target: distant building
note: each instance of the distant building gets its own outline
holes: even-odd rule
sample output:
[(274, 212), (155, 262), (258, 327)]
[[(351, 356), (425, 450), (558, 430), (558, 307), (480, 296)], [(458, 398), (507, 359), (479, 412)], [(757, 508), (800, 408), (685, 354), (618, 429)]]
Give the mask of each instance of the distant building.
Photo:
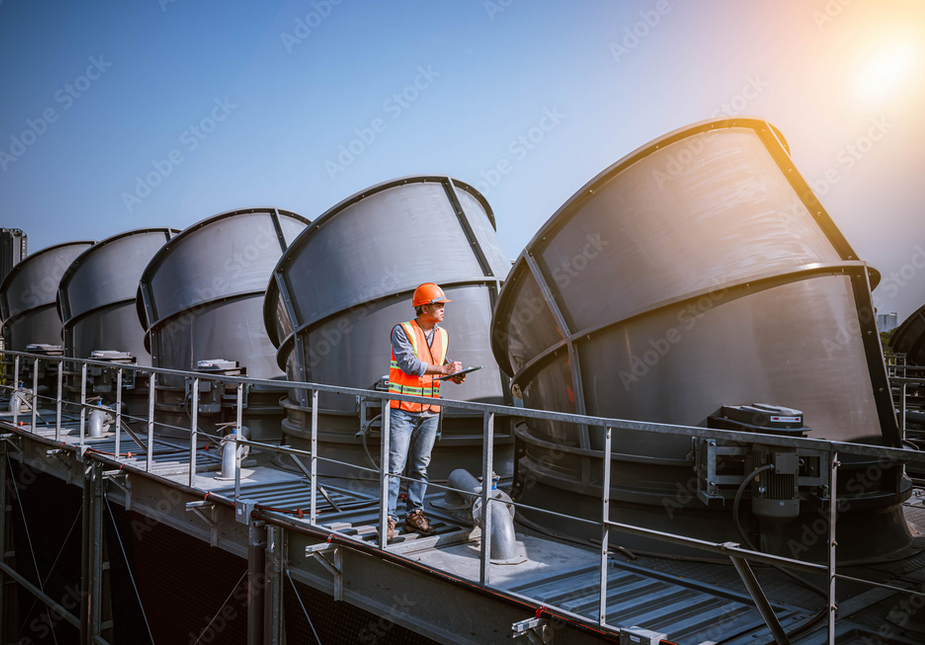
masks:
[(877, 314), (877, 326), (879, 332), (890, 332), (898, 326), (898, 314), (895, 312), (889, 312), (891, 313)]
[(0, 283), (5, 278), (14, 265), (26, 257), (28, 253), (28, 239), (26, 234), (20, 229), (16, 229), (0, 228)]

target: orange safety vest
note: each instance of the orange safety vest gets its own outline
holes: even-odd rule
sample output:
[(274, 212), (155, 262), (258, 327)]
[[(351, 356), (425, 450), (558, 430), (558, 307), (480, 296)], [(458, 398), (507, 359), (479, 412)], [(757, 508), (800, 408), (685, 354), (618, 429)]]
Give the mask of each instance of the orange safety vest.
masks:
[[(416, 357), (429, 365), (443, 365), (446, 359), (448, 335), (445, 329), (436, 326), (431, 344), (428, 345), (424, 331), (417, 322), (412, 320), (401, 324), (406, 336), (411, 343)], [(434, 379), (435, 375), (429, 373), (422, 376), (406, 374), (399, 366), (392, 351), (389, 375), (389, 392), (395, 394), (405, 394), (438, 398), (441, 381)], [(412, 412), (438, 412), (441, 406), (394, 400), (390, 400), (390, 407)]]

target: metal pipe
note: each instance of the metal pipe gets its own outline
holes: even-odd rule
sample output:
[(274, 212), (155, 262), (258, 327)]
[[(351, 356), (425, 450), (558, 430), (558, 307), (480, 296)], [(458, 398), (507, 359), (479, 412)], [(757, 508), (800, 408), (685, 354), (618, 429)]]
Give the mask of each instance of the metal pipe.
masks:
[(80, 435), (80, 445), (83, 446), (85, 441), (86, 421), (86, 380), (88, 368), (88, 364), (84, 363), (81, 366), (81, 383), (80, 388), (81, 392), (80, 397), (80, 421), (79, 425)]
[(123, 370), (120, 366), (117, 370), (116, 414), (115, 423), (116, 428), (115, 437), (115, 453), (118, 458), (120, 452), (120, 440), (122, 429), (122, 394)]
[[(491, 516), (489, 525), (490, 537), (490, 558), (496, 560), (509, 560), (516, 557), (516, 537), (513, 524), (513, 518), (509, 508), (510, 503), (500, 491), (490, 489), (492, 483), (489, 483)], [(475, 524), (482, 527), (483, 542), (487, 532), (482, 519), (484, 515), (482, 512), (484, 495), (482, 484), (465, 469), (457, 469), (452, 472), (447, 480), (448, 486), (456, 490), (469, 504)]]
[(317, 492), (317, 470), (318, 448), (318, 409), (319, 399), (317, 390), (312, 390), (311, 393), (312, 406), (311, 411), (311, 449), (310, 482), (311, 489), (310, 508), (310, 522), (315, 525), (317, 506), (316, 502)]
[(602, 515), (601, 554), (599, 613), (599, 625), (604, 626), (606, 622), (607, 578), (607, 572), (610, 528), (608, 524), (609, 520), (610, 499), (611, 465), (610, 453), (612, 445), (612, 429), (608, 426), (605, 431), (603, 457)]
[(146, 465), (145, 470), (150, 472), (153, 459), (154, 430), (155, 418), (155, 409), (156, 393), (155, 388), (156, 378), (156, 374), (152, 373), (149, 379), (148, 421), (147, 435)]
[(62, 418), (63, 390), (63, 374), (65, 367), (65, 362), (61, 360), (58, 361), (57, 376), (57, 387), (56, 410), (56, 422), (55, 437), (56, 441), (60, 441), (60, 437)]
[(383, 401), (382, 424), (382, 434), (380, 444), (380, 466), (379, 470), (380, 480), (380, 507), (379, 530), (379, 545), (381, 549), (385, 549), (388, 543), (387, 529), (388, 521), (388, 493), (390, 462), (389, 457), (390, 445), (390, 406), (387, 401)]
[(33, 387), (32, 410), (31, 428), (34, 433), (36, 431), (37, 423), (37, 410), (39, 402), (38, 391), (38, 372), (39, 360), (37, 357), (33, 362)]
[[(16, 401), (16, 395), (19, 389), (20, 383), (19, 379), (20, 375), (20, 357), (16, 354), (14, 361), (14, 383), (13, 385), (14, 389), (11, 401)], [(13, 415), (13, 425), (16, 426), (18, 419), (18, 408), (14, 406), (11, 406)]]
[(837, 511), (836, 497), (837, 483), (837, 469), (840, 464), (837, 452), (833, 452), (830, 457), (829, 468), (830, 485), (828, 527), (828, 575), (829, 579), (828, 590), (828, 645), (835, 645), (836, 610), (836, 533)]
[[(481, 492), (481, 508), (483, 512), (482, 523), (482, 535), (480, 555), (480, 583), (487, 586), (490, 581), (490, 557), (492, 553), (492, 523), (494, 507), (491, 503), (491, 483), (493, 479), (493, 453), (494, 443), (493, 439), (494, 419), (494, 413), (488, 412), (483, 415), (483, 474)], [(496, 556), (502, 558), (513, 557), (513, 552), (511, 556)], [(477, 520), (473, 510), (473, 519)]]
[[(196, 457), (198, 438), (198, 416), (200, 379), (197, 377), (193, 379), (192, 392), (191, 427), (190, 458), (189, 485), (192, 487), (195, 481), (196, 463)], [(223, 469), (222, 476), (226, 476), (224, 470), (225, 466), (223, 453)], [(217, 382), (212, 385), (217, 386)]]

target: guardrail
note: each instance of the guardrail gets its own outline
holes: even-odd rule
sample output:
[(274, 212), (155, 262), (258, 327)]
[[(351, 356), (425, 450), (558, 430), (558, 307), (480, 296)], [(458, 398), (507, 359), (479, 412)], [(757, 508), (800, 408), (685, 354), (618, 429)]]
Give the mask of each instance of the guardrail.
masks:
[[(307, 391), (311, 401), (311, 451), (251, 440), (242, 436), (245, 388), (254, 384), (280, 388), (281, 381), (185, 371), (74, 358), (42, 356), (25, 352), (5, 351), (13, 358), (13, 384), (0, 384), (0, 389), (15, 393), (20, 387), (21, 368), (25, 361), (32, 361), (34, 403), (31, 412), (31, 431), (36, 431), (41, 397), (55, 404), (55, 441), (61, 440), (64, 405), (79, 407), (79, 445), (82, 453), (87, 446), (86, 425), (88, 411), (98, 410), (115, 413), (117, 430), (126, 427), (122, 410), (122, 386), (124, 370), (132, 370), (136, 377), (148, 374), (148, 418), (131, 418), (147, 427), (145, 471), (152, 469), (155, 432), (156, 381), (159, 375), (177, 376), (192, 380), (189, 433), (190, 487), (194, 487), (199, 436), (198, 419), (199, 384), (202, 380), (236, 386), (236, 417), (233, 442), (236, 465), (233, 497), (228, 501), (236, 507), (246, 505), (241, 496), (241, 468), (243, 457), (237, 447), (245, 445), (272, 452), (307, 457), (310, 461), (310, 509), (307, 520), (312, 527), (338, 535), (349, 544), (354, 538), (318, 524), (318, 461), (344, 465), (378, 476), (379, 504), (379, 548), (386, 549), (389, 430), (389, 414), (382, 414), (379, 468), (368, 468), (318, 454), (318, 397), (321, 392), (358, 397), (357, 401), (378, 400), (386, 411), (390, 400), (430, 403), (430, 398), (306, 382), (285, 381), (286, 389)], [(483, 420), (483, 447), (482, 482), (491, 482), (494, 469), (494, 421), (499, 416), (582, 424), (603, 434), (602, 456), (612, 453), (612, 430), (617, 429), (781, 447), (812, 449), (824, 454), (829, 475), (828, 556), (826, 564), (817, 564), (757, 551), (734, 542), (714, 543), (696, 538), (610, 521), (611, 459), (603, 459), (603, 477), (600, 522), (513, 502), (514, 508), (522, 508), (599, 526), (601, 536), (598, 626), (620, 632), (621, 628), (607, 622), (607, 568), (611, 530), (618, 530), (707, 551), (730, 559), (778, 644), (790, 642), (749, 566), (749, 561), (826, 574), (828, 582), (828, 643), (835, 645), (835, 596), (836, 580), (850, 580), (921, 597), (925, 594), (839, 574), (836, 570), (836, 481), (839, 455), (849, 454), (887, 460), (892, 464), (925, 463), (925, 453), (909, 449), (686, 426), (642, 422), (442, 399), (440, 407), (481, 413)], [(87, 401), (87, 370), (92, 365), (116, 370), (117, 378), (115, 409)], [(491, 497), (491, 485), (483, 485), (481, 495), (483, 513), (479, 583), (490, 588), (491, 516), (489, 504), (511, 504)], [(57, 365), (57, 393), (54, 398), (38, 396), (40, 362)], [(65, 401), (63, 394), (64, 365), (80, 365), (80, 399), (76, 402)], [(925, 384), (925, 379), (891, 378), (904, 389), (910, 383)], [(115, 461), (123, 461), (119, 437), (122, 432), (116, 432)], [(562, 608), (554, 608), (557, 612), (583, 621), (588, 619)], [(431, 487), (459, 493), (468, 492), (432, 482)], [(18, 414), (13, 413), (13, 425), (17, 426)], [(755, 476), (757, 471), (745, 476), (746, 481)]]

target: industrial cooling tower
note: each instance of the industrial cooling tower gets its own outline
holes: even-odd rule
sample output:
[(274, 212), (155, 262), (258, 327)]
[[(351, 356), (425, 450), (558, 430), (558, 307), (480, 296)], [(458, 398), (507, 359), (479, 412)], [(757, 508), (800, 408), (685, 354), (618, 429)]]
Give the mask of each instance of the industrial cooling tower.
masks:
[(892, 350), (897, 353), (905, 354), (906, 363), (917, 366), (925, 366), (925, 306), (922, 306), (901, 323), (892, 333), (889, 343)]
[[(263, 326), (262, 307), (266, 283), (275, 264), (309, 221), (296, 214), (270, 207), (231, 211), (211, 217), (189, 227), (161, 247), (144, 270), (139, 282), (138, 314), (147, 333), (146, 338), (154, 366), (214, 374), (245, 375), (256, 378), (284, 380), (284, 374), (273, 361), (274, 349)], [(192, 398), (186, 378), (162, 376), (157, 379), (157, 411), (162, 424), (157, 432), (167, 436), (185, 436), (176, 428), (188, 428)], [(247, 391), (245, 422), (253, 439), (262, 440), (278, 438), (280, 419), (278, 400), (285, 388), (253, 387)], [(203, 385), (200, 414), (203, 429), (215, 431), (216, 424), (234, 420), (236, 399), (219, 388)]]
[[(380, 387), (389, 370), (390, 332), (395, 325), (415, 317), (410, 295), (421, 282), (438, 282), (450, 300), (443, 325), (449, 333), (448, 357), (469, 366), (484, 366), (461, 385), (450, 383), (441, 388), (445, 398), (500, 404), (510, 399), (506, 380), (492, 356), (488, 342), (492, 305), (510, 265), (499, 247), (493, 214), (486, 200), (471, 186), (444, 176), (418, 176), (394, 180), (367, 189), (339, 203), (313, 222), (281, 259), (268, 286), (263, 316), (272, 341), (278, 347), (277, 360), (290, 379), (366, 389)], [(356, 397), (321, 393), (319, 400), (321, 453), (348, 463), (373, 467), (379, 460), (378, 429), (378, 401), (358, 404)], [(432, 477), (444, 478), (455, 468), (481, 469), (482, 417), (448, 409), (444, 416), (430, 471)], [(294, 390), (289, 394), (284, 432), (292, 446), (308, 449), (311, 412), (307, 392)], [(511, 442), (509, 419), (496, 420), (496, 472), (510, 474)], [(363, 475), (347, 466), (319, 462), (321, 473)]]
[[(614, 418), (897, 446), (901, 445), (871, 302), (870, 268), (857, 257), (794, 166), (782, 134), (762, 119), (739, 118), (707, 121), (674, 131), (636, 150), (587, 183), (548, 220), (517, 259), (501, 293), (493, 318), (492, 338), (495, 356), (528, 408)], [(805, 558), (822, 558), (823, 539), (805, 540), (804, 530), (827, 504), (828, 489), (823, 456), (800, 453), (787, 460), (789, 472), (773, 475), (768, 486), (752, 469), (763, 462), (757, 448), (615, 429), (612, 453), (612, 519), (713, 540), (742, 542), (742, 533), (766, 550)], [(532, 420), (515, 427), (519, 450), (515, 490), (521, 502), (549, 510), (600, 519), (603, 428)], [(911, 541), (898, 505), (910, 490), (901, 465), (842, 459), (837, 492), (849, 509), (838, 516), (840, 559), (895, 552)], [(543, 531), (578, 539), (600, 538), (591, 526), (526, 509), (520, 516)], [(745, 497), (739, 529), (733, 526), (731, 510), (737, 485), (754, 475), (755, 485)], [(673, 550), (657, 541), (621, 536), (616, 543), (646, 551)], [(876, 526), (876, 545), (870, 541), (870, 526)]]
[(48, 247), (28, 256), (13, 267), (0, 286), (0, 312), (4, 325), (4, 335), (7, 349), (25, 351), (29, 344), (62, 345), (62, 323), (56, 308), (56, 296), (60, 281), (75, 258), (95, 243), (91, 241), (77, 241)]

